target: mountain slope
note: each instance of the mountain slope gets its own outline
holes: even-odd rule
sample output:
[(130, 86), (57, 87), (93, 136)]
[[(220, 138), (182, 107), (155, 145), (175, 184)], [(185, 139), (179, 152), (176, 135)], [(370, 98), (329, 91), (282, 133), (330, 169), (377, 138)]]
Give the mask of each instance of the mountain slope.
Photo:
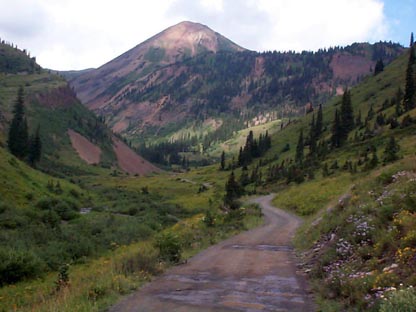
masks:
[(108, 89), (117, 91), (130, 81), (134, 80), (147, 74), (157, 68), (171, 64), (196, 55), (202, 53), (208, 52), (229, 51), (241, 51), (245, 50), (224, 37), (205, 26), (197, 23), (187, 22), (182, 22), (165, 30), (135, 47), (99, 68), (81, 75), (71, 82), (82, 102), (86, 104), (91, 109), (95, 109), (110, 100), (111, 94)]
[(183, 22), (166, 30), (99, 68), (80, 75), (69, 81), (84, 104), (98, 115), (105, 117), (107, 124), (115, 131), (128, 136), (133, 142), (137, 142), (139, 136), (150, 141), (162, 137), (166, 140), (171, 139), (174, 132), (193, 124), (213, 118), (226, 125), (229, 119), (241, 119), (241, 125), (264, 112), (272, 111), (275, 115), (286, 116), (297, 115), (304, 112), (306, 106), (316, 105), (325, 101), (335, 94), (339, 94), (345, 86), (354, 85), (364, 77), (373, 73), (374, 64), (380, 58), (387, 64), (404, 50), (400, 45), (388, 43), (356, 44), (343, 48), (333, 48), (316, 52), (288, 53), (271, 52), (259, 53), (244, 50), (208, 28), (199, 24)]
[(339, 148), (331, 144), (334, 128), (335, 110), (340, 111), (342, 99), (336, 96), (323, 108), (323, 127), (316, 146), (316, 152), (311, 152), (311, 124), (317, 117), (316, 112), (295, 120), (273, 136), (272, 147), (265, 157), (253, 162), (248, 172), (255, 169), (263, 179), (259, 182), (253, 180), (246, 188), (250, 190), (263, 186), (266, 190), (276, 192), (275, 205), (308, 217), (306, 224), (298, 234), (297, 245), (304, 250), (302, 261), (304, 270), (313, 281), (321, 311), (375, 310), (388, 311), (413, 310), (416, 294), (412, 287), (416, 278), (415, 261), (416, 253), (414, 242), (416, 171), (416, 108), (405, 111), (403, 97), (409, 49), (405, 54), (396, 59), (379, 74), (365, 79), (362, 83), (350, 90), (355, 124), (348, 137)]
[[(113, 134), (104, 124), (80, 103), (72, 89), (68, 86), (66, 81), (61, 77), (40, 69), (37, 64), (33, 65), (32, 60), (25, 52), (16, 49), (6, 44), (0, 44), (0, 51), (9, 51), (9, 54), (3, 54), (1, 59), (4, 64), (16, 64), (10, 69), (0, 69), (0, 139), (5, 146), (10, 121), (12, 117), (12, 109), (17, 96), (17, 90), (20, 86), (24, 87), (25, 109), (29, 127), (29, 133), (33, 133), (39, 124), (42, 144), (42, 156), (39, 168), (52, 174), (60, 176), (79, 174), (85, 172), (97, 171), (97, 168), (90, 166), (79, 157), (71, 144), (68, 130), (75, 131), (86, 140), (98, 146), (102, 152), (98, 162), (102, 168), (118, 167), (118, 161), (112, 140)], [(146, 164), (147, 168), (153, 167)], [(148, 173), (153, 172), (144, 170)]]

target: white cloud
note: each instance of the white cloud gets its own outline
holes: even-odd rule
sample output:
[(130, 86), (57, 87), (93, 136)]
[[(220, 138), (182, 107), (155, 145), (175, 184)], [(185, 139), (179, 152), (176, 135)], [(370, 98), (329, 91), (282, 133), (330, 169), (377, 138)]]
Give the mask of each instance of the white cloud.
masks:
[(274, 20), (272, 29), (270, 35), (270, 41), (262, 43), (261, 49), (296, 50), (308, 49), (315, 50), (324, 47), (339, 45), (344, 45), (359, 41), (369, 41), (380, 40), (386, 35), (387, 29), (385, 18), (383, 12), (383, 3), (377, 0), (316, 0), (312, 1), (296, 0), (282, 0), (278, 1), (264, 0), (260, 0), (260, 9), (268, 13), (269, 17)]
[(383, 39), (387, 32), (382, 0), (211, 0), (123, 0), (113, 1), (89, 0), (1, 0), (3, 5), (0, 11), (0, 37), (16, 43), (32, 52), (42, 66), (57, 69), (79, 69), (99, 66), (166, 28), (182, 20), (190, 20), (203, 23), (241, 45), (252, 50), (298, 50), (350, 44), (355, 41), (371, 41)]

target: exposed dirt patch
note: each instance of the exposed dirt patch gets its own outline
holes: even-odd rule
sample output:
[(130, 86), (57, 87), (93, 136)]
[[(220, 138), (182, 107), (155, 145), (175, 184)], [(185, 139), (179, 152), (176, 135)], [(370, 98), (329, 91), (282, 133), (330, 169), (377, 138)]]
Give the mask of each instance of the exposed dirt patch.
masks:
[(113, 138), (113, 146), (118, 162), (119, 167), (130, 174), (147, 175), (156, 172), (160, 172), (161, 170), (149, 162), (138, 155), (123, 142), (116, 138)]
[(346, 80), (352, 79), (356, 79), (361, 76), (365, 76), (369, 74), (371, 67), (374, 67), (374, 62), (364, 56), (344, 54), (340, 53), (336, 53), (333, 57), (331, 61), (330, 65), (333, 71), (335, 78), (338, 78)]
[(82, 135), (76, 132), (69, 128), (67, 132), (70, 138), (72, 146), (77, 152), (81, 159), (82, 159), (89, 164), (98, 164), (100, 161), (101, 152), (101, 148), (92, 143)]
[(71, 90), (67, 85), (62, 87), (56, 88), (40, 93), (36, 93), (36, 95), (32, 95), (32, 98), (29, 98), (29, 101), (36, 99), (40, 104), (49, 108), (64, 107), (68, 107), (73, 105), (76, 100), (77, 102), (76, 96), (73, 90)]
[(296, 229), (302, 221), (295, 216), (272, 207), (270, 203), (273, 196), (269, 195), (253, 200), (262, 206), (266, 221), (263, 226), (241, 234), (209, 248), (191, 259), (188, 263), (174, 268), (136, 293), (128, 297), (110, 309), (111, 312), (118, 311), (315, 311), (315, 307), (306, 290), (306, 283), (303, 277), (297, 273), (291, 242)]

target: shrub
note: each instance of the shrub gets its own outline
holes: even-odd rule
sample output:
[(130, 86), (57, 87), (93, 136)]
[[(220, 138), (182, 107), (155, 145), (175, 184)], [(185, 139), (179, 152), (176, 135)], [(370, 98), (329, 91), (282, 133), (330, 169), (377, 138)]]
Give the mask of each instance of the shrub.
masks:
[(69, 264), (63, 264), (59, 269), (57, 280), (55, 282), (57, 292), (58, 291), (68, 286), (69, 286)]
[(127, 276), (136, 272), (144, 271), (149, 273), (153, 275), (159, 273), (158, 260), (158, 254), (156, 249), (151, 247), (143, 248), (139, 251), (133, 254), (134, 255), (129, 255), (123, 258), (116, 262), (115, 267), (116, 265), (116, 271)]
[(386, 297), (382, 302), (380, 306), (380, 312), (388, 312), (392, 311), (399, 312), (411, 312), (415, 310), (416, 304), (416, 289), (410, 286), (410, 287), (393, 291), (388, 295)]
[(157, 236), (155, 245), (159, 250), (159, 255), (162, 260), (168, 261), (174, 263), (178, 263), (181, 258), (181, 245), (178, 236), (170, 232), (164, 232)]
[(34, 253), (30, 251), (26, 251), (14, 250), (6, 248), (0, 250), (0, 285), (7, 284), (15, 283), (24, 279), (31, 278), (35, 277), (40, 275), (44, 268), (44, 264)]

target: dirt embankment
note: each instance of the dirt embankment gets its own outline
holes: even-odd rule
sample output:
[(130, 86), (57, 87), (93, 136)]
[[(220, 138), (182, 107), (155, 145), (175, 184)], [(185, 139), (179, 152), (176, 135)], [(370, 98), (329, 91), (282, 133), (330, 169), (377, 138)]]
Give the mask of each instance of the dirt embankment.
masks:
[(138, 155), (128, 146), (120, 140), (114, 137), (113, 140), (113, 148), (117, 158), (119, 167), (126, 172), (130, 174), (147, 175), (156, 172), (160, 172), (161, 170), (149, 162)]
[(191, 259), (187, 264), (175, 267), (137, 292), (126, 298), (110, 309), (111, 312), (120, 311), (260, 311), (316, 311), (312, 300), (306, 291), (307, 287), (306, 282), (303, 277), (297, 273), (291, 241), (296, 229), (301, 223), (300, 219), (286, 212), (277, 209), (271, 205), (272, 195), (257, 198), (254, 202), (262, 206), (266, 223), (262, 226), (241, 234), (209, 248)]
[(77, 152), (81, 159), (82, 159), (89, 164), (98, 164), (100, 161), (101, 152), (101, 148), (90, 142), (90, 141), (80, 134), (69, 128), (67, 132), (70, 138), (71, 143), (73, 147)]

